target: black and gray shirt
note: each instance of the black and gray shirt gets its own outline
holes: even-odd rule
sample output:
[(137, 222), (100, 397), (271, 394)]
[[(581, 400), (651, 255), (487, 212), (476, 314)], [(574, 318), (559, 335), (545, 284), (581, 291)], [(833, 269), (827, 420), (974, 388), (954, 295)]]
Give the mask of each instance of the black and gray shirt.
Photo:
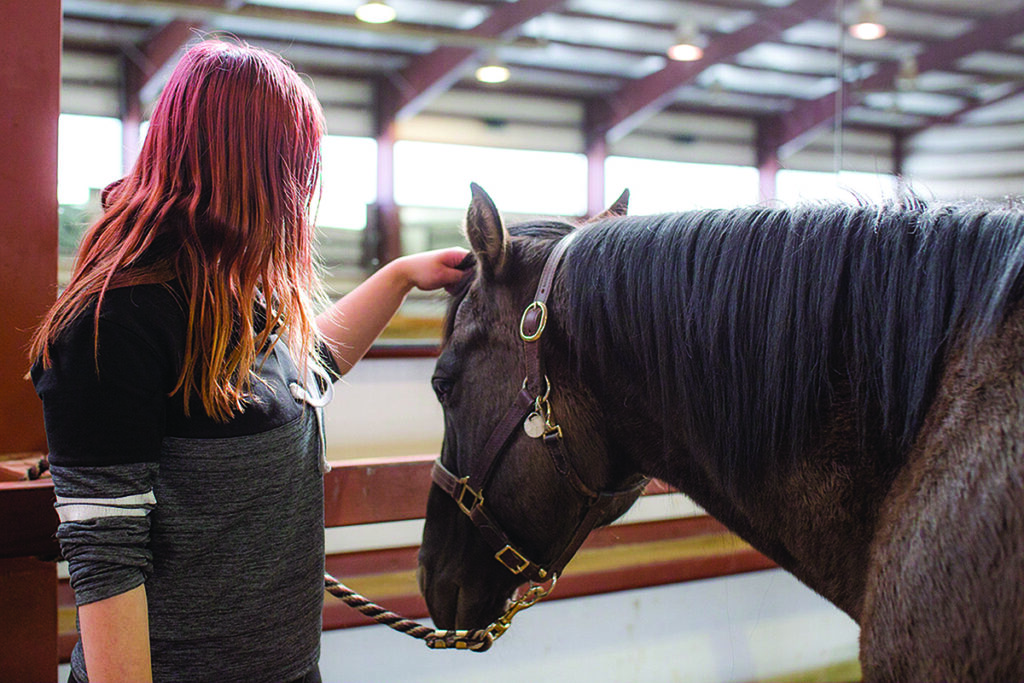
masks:
[[(171, 286), (147, 285), (109, 290), (100, 315), (98, 356), (94, 356), (94, 314), (85, 314), (67, 329), (52, 348), (52, 366), (44, 371), (38, 363), (31, 374), (43, 405), (59, 520), (58, 536), (78, 605), (105, 599), (146, 584), (154, 681), (281, 682), (300, 678), (316, 665), (319, 655), (323, 577), (322, 422), (318, 413), (322, 383), (304, 381), (282, 342), (257, 360), (258, 380), (243, 411), (224, 424), (208, 418), (197, 400), (186, 417), (180, 394), (169, 396), (177, 382), (185, 347), (186, 315), (181, 296)], [(74, 675), (87, 681), (81, 642), (71, 657)]]

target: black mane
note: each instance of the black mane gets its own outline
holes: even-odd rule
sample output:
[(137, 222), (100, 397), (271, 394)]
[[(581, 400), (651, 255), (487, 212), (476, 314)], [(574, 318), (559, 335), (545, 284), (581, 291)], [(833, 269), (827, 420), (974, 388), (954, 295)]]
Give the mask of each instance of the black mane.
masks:
[(933, 394), (938, 375), (950, 350), (991, 330), (1019, 295), (1017, 286), (1024, 257), (1024, 215), (1017, 211), (970, 205), (930, 208), (911, 201), (908, 206), (865, 207), (816, 205), (793, 208), (750, 208), (610, 219), (588, 227), (572, 247), (564, 265), (570, 311), (568, 330), (579, 353), (603, 372), (627, 373), (645, 378), (650, 405), (700, 439), (727, 486), (751, 483), (796, 455), (813, 438), (824, 408), (840, 387), (857, 406), (863, 431), (881, 424), (882, 457), (899, 457), (916, 435)]

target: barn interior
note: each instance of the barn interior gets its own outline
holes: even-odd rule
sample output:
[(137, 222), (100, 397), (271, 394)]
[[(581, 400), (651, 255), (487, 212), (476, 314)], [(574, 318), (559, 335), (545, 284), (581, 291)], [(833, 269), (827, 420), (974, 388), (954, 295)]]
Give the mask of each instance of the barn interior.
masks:
[[(909, 193), (928, 201), (1015, 202), (1024, 192), (1024, 0), (388, 0), (17, 0), (0, 6), (0, 169), (0, 283), (5, 294), (0, 329), (0, 516), (0, 679), (62, 681), (76, 626), (66, 571), (54, 560), (52, 490), (37, 464), (47, 451), (41, 406), (25, 376), (29, 335), (71, 272), (79, 238), (100, 213), (99, 192), (133, 165), (154, 103), (183, 50), (204, 37), (245, 42), (280, 53), (311, 84), (324, 109), (328, 129), (318, 224), (319, 255), (328, 291), (339, 297), (397, 255), (465, 242), (460, 230), (472, 181), (485, 186), (507, 218), (552, 214), (576, 220), (597, 214), (627, 187), (635, 214), (802, 201), (883, 202)], [(396, 650), (400, 637), (349, 614), (334, 602), (325, 609), (323, 680), (579, 680), (856, 680), (857, 626), (733, 536), (677, 492), (653, 491), (617, 530), (585, 547), (561, 599), (523, 616), (510, 637), (485, 656)], [(328, 510), (328, 566), (416, 617), (426, 616), (413, 574), (430, 461), (440, 449), (443, 422), (429, 385), (445, 303), (442, 295), (413, 294), (368, 356), (346, 379), (327, 415), (329, 458), (338, 465), (324, 485), (348, 496), (344, 507)]]

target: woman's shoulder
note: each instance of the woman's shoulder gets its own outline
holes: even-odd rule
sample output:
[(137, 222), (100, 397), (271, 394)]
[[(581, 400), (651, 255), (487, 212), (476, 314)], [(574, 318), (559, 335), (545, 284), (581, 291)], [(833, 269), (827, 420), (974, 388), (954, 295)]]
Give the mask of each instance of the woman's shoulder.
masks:
[[(187, 305), (180, 286), (174, 281), (164, 283), (140, 284), (107, 289), (103, 297), (100, 313), (101, 320), (109, 320), (129, 326), (156, 322), (181, 320), (187, 316)], [(90, 312), (94, 314), (95, 308), (91, 307)]]
[[(187, 308), (178, 288), (172, 283), (142, 284), (109, 289), (105, 292), (100, 305), (98, 322), (95, 299), (87, 303), (79, 314), (60, 331), (50, 347), (50, 356), (57, 366), (69, 366), (72, 359), (95, 357), (99, 361), (113, 361), (115, 357), (144, 354), (160, 365), (170, 369), (178, 365), (184, 349), (187, 323)], [(43, 368), (33, 369), (33, 376)]]
[(49, 348), (48, 360), (37, 358), (30, 373), (37, 393), (42, 400), (52, 464), (101, 465), (154, 461), (163, 435), (167, 397), (178, 376), (184, 344), (184, 314), (172, 291), (160, 285), (138, 285), (107, 290), (101, 302), (97, 319), (96, 301), (87, 302), (81, 314), (61, 330)]
[[(174, 347), (183, 342), (188, 318), (186, 301), (176, 283), (157, 283), (126, 286), (107, 290), (102, 300), (99, 311), (101, 332), (112, 325), (133, 334), (150, 343), (158, 342), (158, 346), (165, 347), (167, 342), (174, 342)], [(83, 316), (88, 322), (95, 324), (96, 306), (90, 306)]]

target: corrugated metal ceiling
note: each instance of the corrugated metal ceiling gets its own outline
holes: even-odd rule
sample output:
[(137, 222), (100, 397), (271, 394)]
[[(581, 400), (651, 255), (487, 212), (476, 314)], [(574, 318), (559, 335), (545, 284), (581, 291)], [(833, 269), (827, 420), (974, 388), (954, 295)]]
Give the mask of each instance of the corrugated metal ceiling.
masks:
[[(855, 40), (840, 29), (858, 13), (858, 0), (702, 0), (698, 2), (663, 0), (392, 0), (398, 21), (382, 26), (363, 24), (352, 15), (361, 0), (65, 0), (65, 109), (117, 111), (127, 94), (141, 97), (143, 108), (156, 95), (175, 56), (187, 41), (207, 32), (223, 32), (278, 51), (312, 77), (326, 106), (366, 114), (369, 129), (420, 114), (444, 113), (444, 92), (503, 96), (503, 118), (511, 123), (537, 121), (536, 99), (566, 103), (561, 121), (581, 143), (603, 136), (613, 143), (647, 126), (658, 113), (740, 117), (769, 123), (769, 143), (791, 151), (840, 116), (844, 125), (913, 135), (931, 128), (975, 120), (996, 105), (1000, 124), (1024, 122), (1024, 0), (885, 0), (880, 14), (888, 35), (877, 41)], [(704, 60), (690, 63), (672, 62), (665, 55), (680, 22), (695, 22), (707, 42)], [(513, 78), (500, 86), (482, 86), (471, 77), (475, 65), (493, 56), (510, 66)], [(1024, 141), (1010, 137), (1006, 149), (1023, 150)], [(459, 100), (470, 117), (474, 105), (471, 97)]]

